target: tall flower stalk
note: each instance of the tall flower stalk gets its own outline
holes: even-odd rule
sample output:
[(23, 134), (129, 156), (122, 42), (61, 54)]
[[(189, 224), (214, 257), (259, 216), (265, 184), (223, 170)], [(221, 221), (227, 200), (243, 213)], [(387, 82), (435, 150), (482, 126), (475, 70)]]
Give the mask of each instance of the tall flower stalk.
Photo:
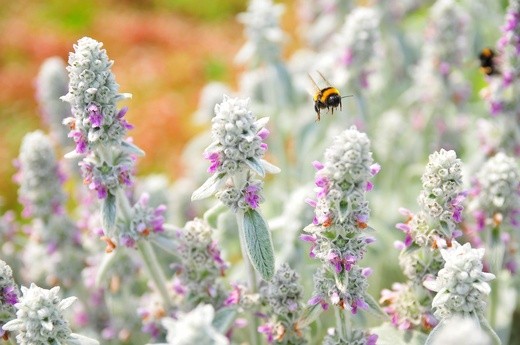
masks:
[[(249, 288), (251, 292), (257, 292), (257, 279), (255, 271), (265, 280), (270, 280), (274, 273), (274, 257), (271, 237), (266, 222), (258, 210), (260, 205), (263, 201), (262, 189), (263, 183), (259, 178), (263, 178), (266, 172), (276, 173), (280, 170), (263, 159), (268, 146), (263, 142), (269, 133), (265, 126), (269, 118), (256, 119), (249, 107), (249, 99), (230, 98), (224, 95), (222, 103), (215, 105), (215, 116), (212, 120), (212, 133), (213, 143), (205, 149), (204, 157), (210, 161), (210, 166), (207, 171), (212, 175), (202, 186), (193, 193), (192, 200), (200, 200), (214, 195), (225, 205), (235, 213), (238, 229), (241, 249), (248, 276)], [(256, 338), (256, 326), (251, 330), (253, 338)]]
[(165, 230), (162, 228), (164, 207), (153, 208), (148, 206), (147, 197), (142, 195), (134, 205), (128, 195), (126, 189), (133, 184), (134, 165), (136, 156), (145, 154), (126, 138), (127, 131), (133, 127), (124, 118), (128, 108), (117, 109), (117, 103), (131, 95), (119, 93), (119, 87), (111, 70), (112, 63), (101, 43), (89, 37), (84, 37), (78, 41), (69, 57), (69, 92), (61, 99), (70, 103), (73, 116), (64, 120), (64, 124), (68, 125), (70, 129), (69, 137), (73, 139), (76, 145), (74, 152), (68, 153), (68, 157), (80, 156), (83, 160), (79, 163), (84, 182), (91, 190), (95, 191), (102, 204), (101, 213), (104, 234), (102, 238), (107, 242), (107, 252), (111, 252), (118, 246), (138, 248), (150, 276), (161, 296), (165, 305), (169, 307), (171, 302), (166, 286), (166, 280), (157, 260), (153, 247), (147, 239)]
[(368, 137), (353, 127), (346, 130), (336, 137), (331, 147), (326, 150), (324, 163), (314, 161), (313, 165), (317, 169), (315, 181), (316, 187), (316, 199), (309, 199), (308, 203), (315, 207), (315, 217), (312, 223), (303, 230), (308, 234), (301, 235), (303, 240), (312, 243), (310, 255), (320, 261), (322, 265), (314, 275), (314, 295), (309, 301), (309, 305), (320, 306), (325, 311), (330, 304), (334, 306), (337, 324), (334, 335), (329, 335), (325, 342), (332, 343), (338, 342), (352, 345), (361, 338), (366, 340), (362, 344), (375, 344), (377, 336), (364, 331), (353, 330), (351, 322), (351, 314), (356, 314), (359, 309), (368, 309), (369, 305), (376, 305), (366, 291), (368, 285), (367, 278), (372, 272), (372, 268), (359, 266), (359, 262), (363, 257), (369, 244), (376, 240), (367, 233), (371, 228), (367, 224), (369, 217), (369, 210), (366, 194), (373, 186), (370, 180), (380, 169), (379, 165), (373, 161)]

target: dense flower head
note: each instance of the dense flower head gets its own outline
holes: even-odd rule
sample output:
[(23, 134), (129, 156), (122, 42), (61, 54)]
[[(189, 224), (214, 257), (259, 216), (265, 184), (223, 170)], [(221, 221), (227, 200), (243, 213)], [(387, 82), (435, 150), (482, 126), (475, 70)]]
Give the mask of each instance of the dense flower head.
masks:
[(308, 303), (312, 305), (321, 304), (323, 309), (327, 309), (329, 304), (333, 304), (342, 308), (347, 308), (355, 315), (359, 308), (364, 309), (368, 309), (368, 305), (365, 301), (365, 296), (368, 285), (367, 277), (372, 273), (371, 269), (354, 266), (348, 274), (346, 281), (340, 281), (333, 273), (321, 267), (314, 275), (314, 294)]
[(63, 210), (63, 205), (65, 201), (65, 195), (61, 187), (63, 182), (64, 178), (60, 171), (50, 139), (42, 131), (36, 131), (26, 135), (23, 140), (18, 159), (15, 163), (19, 169), (15, 179), (20, 186), (18, 193), (20, 202), (24, 205), (23, 217), (38, 217), (45, 218), (55, 214), (60, 214)]
[(68, 85), (69, 81), (65, 65), (62, 59), (58, 57), (52, 57), (45, 60), (41, 66), (36, 82), (36, 97), (38, 101), (42, 115), (46, 123), (50, 126), (52, 134), (59, 142), (64, 147), (69, 146), (70, 142), (66, 128), (63, 126), (62, 121), (66, 118), (71, 116), (71, 106), (59, 99), (68, 92)]
[(268, 343), (287, 344), (307, 344), (307, 341), (298, 325), (298, 320), (301, 314), (302, 308), (301, 300), (302, 296), (302, 288), (299, 282), (299, 275), (286, 264), (284, 263), (277, 271), (269, 283), (260, 290), (261, 297), (264, 298), (269, 308), (268, 314), (272, 317), (265, 323), (258, 327), (258, 331), (266, 336)]
[(323, 341), (322, 345), (376, 345), (377, 343), (378, 335), (369, 333), (370, 332), (358, 329), (354, 329), (350, 339), (342, 339), (336, 331), (332, 334), (327, 334)]
[(228, 339), (224, 335), (219, 333), (212, 324), (215, 314), (214, 308), (210, 305), (201, 304), (188, 313), (181, 315), (176, 319), (168, 318), (163, 318), (163, 325), (167, 331), (166, 341), (170, 345), (184, 345), (203, 344), (226, 345), (230, 343)]
[(435, 152), (429, 156), (429, 161), (421, 178), (423, 187), (418, 199), (422, 214), (411, 219), (412, 236), (419, 245), (430, 245), (436, 235), (449, 240), (456, 235), (457, 223), (461, 222), (462, 218), (462, 202), (466, 194), (461, 190), (462, 182), (462, 168), (460, 159), (457, 158), (455, 151), (451, 151), (442, 150)]
[(336, 44), (339, 48), (339, 64), (344, 67), (341, 72), (346, 74), (345, 84), (350, 85), (354, 84), (357, 89), (368, 87), (368, 76), (371, 71), (367, 68), (374, 59), (376, 52), (376, 47), (380, 40), (379, 25), (380, 18), (376, 10), (368, 7), (356, 7), (352, 11), (346, 18), (343, 26), (340, 30), (337, 36)]
[(12, 276), (12, 271), (10, 267), (4, 261), (0, 260), (0, 337), (4, 336), (5, 331), (1, 328), (5, 323), (15, 318), (16, 317), (15, 313), (16, 311), (14, 305), (18, 302), (19, 298), (19, 291), (18, 287), (15, 283)]
[(283, 264), (277, 271), (269, 283), (261, 292), (266, 297), (269, 304), (275, 314), (284, 315), (294, 314), (300, 311), (301, 308), (300, 304), (300, 300), (302, 296), (302, 288), (299, 282), (299, 275), (286, 264)]
[(248, 99), (230, 98), (224, 94), (223, 101), (215, 106), (215, 116), (212, 120), (212, 135), (214, 142), (205, 150), (205, 156), (211, 163), (209, 170), (210, 173), (218, 173), (233, 174), (242, 171), (252, 164), (262, 159), (267, 148), (266, 144), (262, 142), (267, 136), (269, 132), (264, 127), (266, 118), (257, 121), (250, 108)]
[(426, 330), (430, 329), (436, 324), (436, 320), (432, 315), (428, 313), (427, 308), (421, 305), (417, 292), (414, 289), (414, 284), (410, 283), (396, 283), (392, 284), (392, 289), (384, 289), (381, 293), (380, 303), (384, 305), (383, 310), (390, 316), (392, 324), (399, 329), (406, 330), (421, 327)]
[(437, 293), (432, 303), (432, 307), (436, 309), (434, 315), (440, 320), (456, 315), (479, 318), (484, 316), (486, 304), (485, 300), (491, 289), (488, 282), (495, 278), (494, 274), (483, 272), (483, 268), (482, 259), (484, 255), (484, 248), (472, 249), (469, 243), (461, 245), (454, 241), (451, 248), (445, 249), (441, 249), (441, 254), (445, 262), (444, 268), (440, 270), (435, 280), (427, 280), (423, 283), (425, 287)]
[(365, 192), (371, 189), (372, 185), (369, 180), (379, 169), (378, 165), (373, 163), (370, 147), (370, 142), (366, 134), (360, 132), (353, 126), (351, 129), (346, 130), (336, 137), (331, 147), (326, 150), (324, 163), (314, 162), (318, 170), (315, 179), (317, 201), (311, 201), (315, 206), (315, 216), (314, 224), (325, 229), (333, 224), (341, 225), (349, 228), (350, 232), (365, 228), (369, 213), (368, 204), (365, 198)]
[(119, 187), (126, 186), (131, 186), (133, 183), (134, 157), (123, 151), (115, 156), (112, 162), (108, 162), (102, 159), (100, 155), (93, 153), (85, 157), (79, 164), (84, 183), (91, 190), (95, 190), (99, 199), (105, 199), (109, 193), (115, 196)]
[(163, 232), (164, 230), (163, 225), (165, 220), (164, 215), (166, 208), (164, 205), (160, 205), (154, 208), (154, 207), (149, 206), (149, 194), (144, 193), (134, 205), (132, 215), (130, 219), (126, 219), (118, 224), (119, 232), (119, 242), (124, 246), (133, 248), (138, 240), (142, 238), (146, 238), (151, 235)]
[(70, 104), (74, 118), (65, 120), (71, 129), (69, 136), (73, 138), (76, 144), (76, 153), (85, 154), (98, 145), (119, 145), (131, 127), (124, 119), (126, 109), (117, 111), (117, 102), (127, 96), (118, 92), (119, 87), (111, 70), (113, 61), (109, 60), (105, 49), (101, 49), (103, 44), (89, 37), (83, 37), (74, 46), (74, 52), (70, 53), (68, 70), (69, 74), (69, 92), (61, 98)]
[(499, 213), (504, 219), (511, 218), (511, 223), (517, 225), (516, 217), (520, 212), (520, 170), (514, 158), (508, 156), (504, 153), (500, 152), (488, 160), (477, 174), (477, 178), (472, 191), (476, 198), (476, 203), (475, 208), (484, 213), (484, 217), (492, 218)]
[(249, 4), (247, 11), (238, 15), (238, 20), (245, 25), (245, 33), (247, 41), (236, 57), (237, 61), (242, 63), (249, 60), (253, 59), (265, 62), (271, 62), (279, 60), (281, 51), (281, 45), (285, 39), (285, 35), (280, 26), (280, 17), (284, 11), (284, 6), (281, 4), (276, 4), (271, 0), (251, 0)]
[(258, 208), (260, 204), (264, 201), (264, 199), (261, 193), (262, 191), (263, 181), (252, 179), (247, 181), (245, 185), (241, 190), (232, 185), (228, 185), (216, 194), (216, 197), (224, 204), (230, 208), (235, 212), (240, 209), (245, 210)]
[(177, 275), (177, 280), (174, 281), (174, 289), (177, 294), (184, 295), (190, 304), (217, 302), (220, 296), (223, 293), (222, 288), (218, 282), (218, 278), (223, 275), (228, 266), (226, 262), (222, 258), (219, 246), (212, 236), (214, 230), (202, 219), (197, 218), (186, 223), (185, 227), (177, 231), (177, 236), (178, 240), (177, 249), (181, 262), (173, 265)]
[(33, 284), (29, 288), (21, 287), (22, 295), (19, 302), (15, 304), (17, 310), (16, 315), (16, 319), (10, 321), (3, 326), (3, 329), (14, 332), (18, 332), (16, 338), (19, 345), (47, 344), (51, 342), (65, 344), (83, 344), (71, 331), (69, 324), (64, 318), (63, 311), (71, 305), (76, 299), (76, 297), (70, 297), (62, 300), (58, 295), (59, 287), (55, 287), (49, 290), (43, 289)]

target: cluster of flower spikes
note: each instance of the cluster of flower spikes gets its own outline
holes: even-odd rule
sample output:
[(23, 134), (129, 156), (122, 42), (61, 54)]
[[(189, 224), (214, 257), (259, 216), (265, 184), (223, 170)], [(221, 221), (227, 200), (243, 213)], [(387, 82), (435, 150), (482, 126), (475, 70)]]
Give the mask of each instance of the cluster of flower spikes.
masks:
[(485, 317), (486, 297), (490, 293), (491, 289), (488, 283), (496, 277), (490, 273), (483, 272), (483, 268), (482, 259), (484, 255), (484, 248), (473, 249), (469, 243), (461, 245), (454, 240), (450, 248), (440, 250), (442, 256), (445, 261), (444, 267), (439, 272), (435, 280), (424, 280), (424, 286), (430, 290), (437, 292), (432, 304), (435, 309), (434, 315), (440, 320), (446, 319), (456, 315), (464, 317), (468, 317), (479, 320)]
[(263, 177), (266, 171), (277, 173), (278, 169), (267, 162), (263, 158), (268, 145), (263, 142), (270, 132), (264, 127), (268, 120), (267, 116), (257, 121), (250, 108), (248, 99), (230, 98), (224, 94), (223, 101), (215, 106), (215, 115), (212, 120), (212, 144), (206, 148), (204, 156), (211, 162), (208, 172), (214, 175), (210, 178), (218, 189), (223, 183), (228, 182), (215, 194), (219, 200), (234, 211), (240, 210), (257, 209), (263, 200), (262, 191), (262, 181), (254, 178), (252, 172)]
[(64, 177), (59, 168), (50, 139), (42, 131), (36, 131), (26, 135), (23, 140), (20, 151), (20, 155), (15, 163), (19, 169), (14, 179), (20, 186), (18, 193), (19, 195), (19, 200), (24, 207), (23, 216), (47, 219), (53, 215), (62, 214), (65, 197), (61, 187), (64, 181)]
[(286, 264), (282, 264), (269, 283), (260, 290), (261, 297), (265, 300), (272, 316), (266, 323), (258, 327), (258, 331), (266, 336), (268, 343), (288, 344), (301, 345), (308, 343), (298, 325), (298, 320), (301, 315), (302, 309), (301, 299), (302, 297), (302, 288), (299, 282), (299, 275)]
[(228, 266), (221, 256), (220, 249), (217, 242), (212, 236), (214, 231), (206, 221), (196, 218), (186, 223), (185, 227), (177, 230), (177, 251), (180, 258), (180, 262), (173, 265), (176, 275), (173, 282), (173, 288), (176, 293), (184, 298), (183, 305), (188, 309), (192, 308), (200, 303), (208, 303), (215, 304), (215, 308), (224, 300), (224, 293), (223, 288), (217, 279), (224, 275)]
[(479, 247), (483, 244), (480, 234), (487, 229), (493, 229), (499, 232), (500, 239), (506, 247), (504, 265), (510, 272), (515, 273), (518, 265), (515, 253), (517, 251), (516, 244), (518, 240), (516, 234), (520, 224), (518, 218), (520, 214), (520, 170), (514, 158), (506, 155), (503, 151), (488, 159), (477, 175), (470, 192), (471, 200), (469, 207), (475, 220), (474, 226), (469, 228), (467, 234), (474, 246)]
[(0, 337), (7, 338), (6, 331), (2, 329), (2, 326), (9, 321), (16, 318), (16, 310), (14, 306), (19, 300), (19, 290), (13, 279), (12, 275), (12, 271), (10, 267), (4, 261), (0, 260)]
[(69, 92), (61, 99), (70, 103), (73, 116), (64, 120), (71, 130), (69, 135), (76, 143), (76, 153), (82, 155), (88, 155), (82, 163), (82, 171), (85, 182), (90, 188), (97, 191), (99, 199), (104, 199), (110, 194), (115, 195), (115, 191), (120, 185), (130, 185), (133, 171), (133, 161), (130, 148), (126, 150), (122, 148), (130, 146), (125, 140), (127, 131), (132, 128), (124, 118), (127, 108), (117, 110), (117, 102), (130, 96), (118, 92), (119, 87), (111, 70), (113, 61), (109, 60), (105, 49), (101, 49), (103, 44), (89, 37), (83, 37), (74, 46), (74, 52), (70, 53), (68, 70), (69, 74)]
[(369, 213), (368, 203), (365, 194), (374, 187), (369, 180), (380, 170), (379, 164), (374, 164), (370, 150), (370, 141), (365, 134), (352, 127), (338, 135), (331, 146), (326, 150), (324, 163), (314, 162), (314, 166), (318, 169), (315, 180), (317, 200), (307, 200), (308, 203), (315, 207), (315, 217), (312, 223), (303, 230), (308, 234), (302, 234), (301, 239), (312, 243), (310, 256), (320, 260), (323, 265), (314, 276), (315, 294), (308, 303), (315, 304), (320, 303), (325, 310), (330, 302), (342, 308), (347, 307), (355, 314), (358, 308), (368, 308), (364, 298), (368, 284), (366, 278), (371, 272), (371, 268), (360, 268), (357, 264), (365, 253), (367, 244), (375, 241), (373, 237), (366, 235), (366, 230), (370, 229), (367, 224)]
[(72, 333), (69, 324), (64, 318), (63, 311), (76, 301), (76, 297), (70, 297), (65, 299), (61, 299), (58, 294), (60, 288), (57, 286), (49, 290), (43, 289), (33, 284), (29, 288), (21, 287), (22, 295), (18, 303), (14, 304), (17, 310), (16, 314), (16, 318), (6, 323), (3, 327), (4, 330), (10, 331), (18, 333), (16, 337), (17, 343), (21, 345), (44, 344), (54, 343), (59, 344), (98, 344), (98, 342), (88, 338)]

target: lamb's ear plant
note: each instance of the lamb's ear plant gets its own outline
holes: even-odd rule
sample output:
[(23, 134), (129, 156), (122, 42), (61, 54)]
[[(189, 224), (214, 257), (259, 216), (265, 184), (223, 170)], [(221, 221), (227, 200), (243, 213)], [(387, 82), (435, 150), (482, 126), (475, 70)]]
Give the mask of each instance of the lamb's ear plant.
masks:
[[(124, 118), (128, 108), (117, 109), (117, 103), (131, 95), (119, 93), (119, 87), (111, 70), (112, 62), (108, 57), (100, 42), (88, 37), (83, 37), (74, 46), (74, 51), (69, 56), (69, 92), (61, 99), (71, 104), (72, 116), (63, 121), (70, 129), (69, 137), (73, 139), (76, 145), (75, 150), (65, 155), (70, 158), (81, 157), (80, 166), (84, 184), (91, 190), (95, 191), (100, 202), (103, 233), (101, 238), (107, 242), (107, 253), (124, 248), (137, 248), (149, 275), (167, 308), (171, 307), (171, 298), (167, 290), (165, 277), (149, 239), (164, 231), (164, 206), (150, 207), (145, 196), (141, 196), (133, 205), (127, 189), (134, 183), (134, 164), (137, 156), (144, 155), (143, 151), (126, 138), (127, 132), (132, 127)], [(115, 255), (107, 254), (98, 274), (102, 277)]]
[[(273, 246), (267, 223), (259, 211), (259, 207), (263, 200), (262, 190), (263, 182), (266, 173), (276, 173), (280, 170), (263, 159), (268, 146), (263, 142), (269, 133), (265, 126), (269, 118), (265, 117), (257, 119), (250, 109), (248, 99), (231, 98), (224, 95), (222, 103), (216, 105), (214, 118), (212, 120), (212, 135), (213, 141), (205, 150), (204, 157), (210, 161), (210, 166), (207, 171), (213, 175), (198, 189), (193, 192), (192, 200), (200, 200), (214, 195), (235, 214), (238, 228), (238, 236), (247, 275), (250, 292), (258, 292), (256, 271), (263, 280), (270, 280), (274, 273), (275, 262)], [(256, 339), (256, 327), (252, 318), (251, 323), (251, 336)]]
[(332, 305), (336, 319), (336, 327), (324, 340), (324, 344), (376, 344), (377, 335), (353, 327), (352, 318), (360, 309), (371, 309), (377, 314), (385, 315), (367, 292), (368, 283), (367, 278), (372, 272), (372, 268), (359, 266), (359, 262), (367, 251), (367, 245), (375, 241), (374, 237), (368, 234), (372, 229), (368, 224), (370, 210), (366, 198), (366, 193), (373, 189), (370, 179), (379, 172), (380, 166), (373, 161), (368, 137), (353, 127), (344, 131), (334, 138), (333, 144), (326, 150), (324, 163), (316, 161), (312, 164), (317, 169), (315, 183), (317, 187), (316, 199), (309, 199), (308, 203), (315, 208), (314, 221), (303, 230), (307, 233), (301, 236), (302, 240), (312, 243), (310, 256), (320, 261), (321, 265), (314, 276), (314, 293), (308, 303), (309, 307), (300, 322), (303, 327)]

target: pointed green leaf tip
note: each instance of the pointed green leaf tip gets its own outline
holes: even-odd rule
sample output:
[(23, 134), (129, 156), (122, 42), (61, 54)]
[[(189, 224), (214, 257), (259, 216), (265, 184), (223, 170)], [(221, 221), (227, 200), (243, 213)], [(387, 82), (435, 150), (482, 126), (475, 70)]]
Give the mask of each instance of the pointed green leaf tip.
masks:
[(106, 233), (111, 233), (111, 230), (114, 228), (116, 220), (116, 197), (112, 193), (108, 192), (106, 197), (103, 201), (101, 212), (102, 220), (102, 224), (103, 228), (108, 232)]
[(199, 187), (196, 191), (194, 191), (191, 197), (192, 201), (205, 199), (215, 194), (218, 189), (222, 184), (224, 182), (224, 178), (225, 174), (221, 173), (222, 174), (215, 174), (208, 178), (203, 185)]
[(263, 279), (267, 281), (271, 279), (274, 273), (274, 253), (272, 241), (267, 224), (261, 215), (255, 210), (252, 209), (244, 213), (244, 234), (247, 252), (253, 266), (260, 274)]

